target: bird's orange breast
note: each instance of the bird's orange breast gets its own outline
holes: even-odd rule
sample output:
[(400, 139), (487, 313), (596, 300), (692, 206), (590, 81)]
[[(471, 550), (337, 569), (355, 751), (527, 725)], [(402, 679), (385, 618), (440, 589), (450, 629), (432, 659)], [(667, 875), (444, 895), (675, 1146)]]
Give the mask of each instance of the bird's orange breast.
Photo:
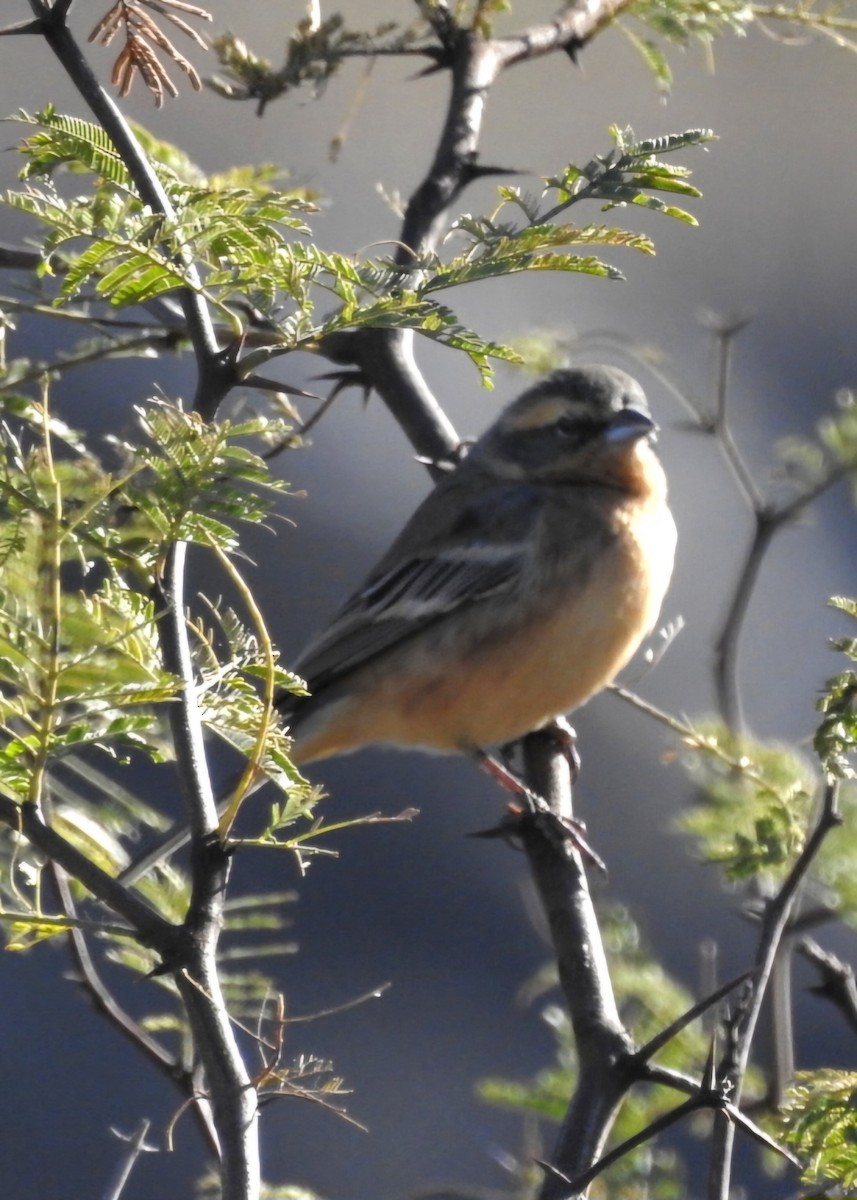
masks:
[(536, 601), (524, 622), (506, 623), (501, 612), (484, 620), (486, 631), (496, 621), (498, 633), (486, 633), (472, 650), (441, 634), (401, 648), (401, 670), (390, 668), (341, 701), (335, 701), (298, 732), (295, 760), (302, 762), (343, 752), (371, 741), (415, 745), (444, 752), (464, 751), (513, 740), (582, 705), (622, 669), (656, 621), (671, 571), (675, 537), (672, 519), (661, 498), (650, 503), (630, 502), (615, 509), (613, 536), (590, 566), (585, 581), (558, 573), (558, 580)]

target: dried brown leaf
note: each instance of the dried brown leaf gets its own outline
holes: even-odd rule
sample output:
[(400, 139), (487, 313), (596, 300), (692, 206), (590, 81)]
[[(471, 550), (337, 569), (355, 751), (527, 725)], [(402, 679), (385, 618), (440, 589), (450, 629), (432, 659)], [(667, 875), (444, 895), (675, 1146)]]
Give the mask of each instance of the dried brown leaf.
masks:
[(199, 6), (179, 0), (117, 0), (89, 34), (89, 40), (108, 46), (118, 32), (124, 28), (125, 43), (114, 63), (111, 79), (122, 97), (128, 95), (138, 72), (158, 108), (162, 105), (165, 94), (175, 97), (179, 92), (155, 50), (160, 51), (185, 73), (194, 89), (201, 90), (201, 79), (194, 66), (177, 48), (158, 23), (153, 14), (157, 14), (199, 45), (206, 47), (205, 40), (178, 13), (204, 20), (211, 20), (211, 14)]

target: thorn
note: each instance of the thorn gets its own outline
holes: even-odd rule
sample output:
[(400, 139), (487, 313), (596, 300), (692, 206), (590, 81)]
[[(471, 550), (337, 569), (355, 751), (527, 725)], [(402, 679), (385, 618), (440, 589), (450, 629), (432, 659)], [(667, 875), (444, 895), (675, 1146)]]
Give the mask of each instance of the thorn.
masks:
[(517, 850), (522, 849), (519, 843), (521, 811), (510, 807), (504, 815), (496, 825), (485, 829), (471, 832), (465, 835), (470, 838), (487, 839), (504, 839), (510, 847)]
[(19, 23), (9, 26), (0, 29), (0, 36), (7, 36), (37, 34), (43, 34), (45, 27), (43, 18), (36, 18), (36, 19)]
[(544, 1160), (534, 1157), (530, 1160), (544, 1170), (549, 1175), (553, 1178), (567, 1185), (572, 1181), (556, 1167)]
[(464, 181), (468, 183), (484, 177), (494, 177), (504, 175), (519, 176), (532, 174), (525, 169), (494, 165), (482, 165), (476, 162), (471, 162), (463, 170)]
[(716, 1039), (716, 1033), (712, 1038), (707, 1056), (703, 1074), (703, 1088), (707, 1091), (712, 1093), (717, 1090)]
[(328, 402), (332, 400), (343, 391), (351, 387), (358, 388), (363, 391), (364, 404), (368, 402), (372, 387), (371, 382), (359, 368), (354, 369), (344, 369), (340, 371), (328, 372), (312, 377), (321, 381), (335, 381), (335, 386), (328, 398)]
[(449, 68), (445, 62), (438, 61), (409, 76), (409, 81), (417, 81), (429, 77)]

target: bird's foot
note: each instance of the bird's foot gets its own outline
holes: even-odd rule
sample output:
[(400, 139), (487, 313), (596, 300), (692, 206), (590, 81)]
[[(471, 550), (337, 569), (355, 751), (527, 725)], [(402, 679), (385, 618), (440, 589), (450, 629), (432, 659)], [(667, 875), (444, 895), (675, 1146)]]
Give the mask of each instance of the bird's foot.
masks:
[[(518, 844), (524, 823), (529, 821), (535, 824), (543, 835), (561, 842), (564, 849), (572, 846), (591, 864), (606, 873), (606, 864), (586, 839), (586, 825), (572, 817), (562, 817), (552, 811), (546, 800), (527, 786), (522, 779), (505, 764), (483, 750), (477, 750), (474, 755), (482, 768), (503, 787), (521, 798), (524, 805), (510, 804), (506, 813), (496, 827), (470, 835), (484, 838), (501, 837), (513, 844)], [(561, 732), (564, 739), (571, 733), (571, 746), (574, 746), (574, 731), (568, 727)]]

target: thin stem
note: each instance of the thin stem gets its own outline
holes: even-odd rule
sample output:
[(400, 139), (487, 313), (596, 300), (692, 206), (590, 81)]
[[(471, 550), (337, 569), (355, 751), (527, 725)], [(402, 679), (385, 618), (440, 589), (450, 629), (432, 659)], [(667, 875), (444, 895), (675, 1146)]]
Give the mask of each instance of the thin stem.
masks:
[[(120, 1005), (101, 978), (91, 956), (84, 931), (73, 923), (68, 932), (69, 950), (76, 970), (77, 980), (86, 993), (95, 1011), (103, 1016), (121, 1035), (127, 1039), (163, 1074), (177, 1086), (184, 1101), (194, 1097), (195, 1090), (193, 1076), (182, 1069), (180, 1062), (170, 1053)], [(76, 908), (66, 874), (56, 862), (51, 862), (51, 870), (60, 905), (65, 915), (72, 921), (76, 921)], [(208, 1108), (202, 1104), (194, 1104), (194, 1112), (204, 1137), (213, 1153), (217, 1153), (217, 1138), (211, 1124)]]
[(764, 560), (772, 540), (781, 524), (760, 511), (756, 517), (755, 531), (749, 546), (720, 632), (715, 642), (714, 653), (714, 676), (720, 714), (725, 724), (734, 731), (741, 732), (744, 727), (743, 707), (738, 672), (738, 660), (742, 630)]
[(178, 695), (168, 709), (180, 784), (189, 810), (192, 835), (199, 839), (210, 836), (217, 827), (217, 812), (206, 759), (203, 728), (200, 716), (194, 670), (185, 616), (184, 581), (187, 546), (183, 543), (176, 543), (169, 550), (165, 562), (162, 582), (156, 597), (161, 650), (164, 669), (183, 682)]
[(48, 859), (56, 862), (107, 907), (122, 916), (137, 933), (145, 945), (152, 947), (166, 962), (176, 956), (182, 939), (182, 930), (162, 918), (132, 892), (107, 873), (47, 824), (38, 810), (30, 804), (20, 805), (0, 793), (0, 820), (13, 830), (18, 830)]
[(43, 386), (42, 410), (44, 421), (43, 450), (50, 495), (47, 511), (43, 514), (40, 563), (41, 619), (47, 636), (40, 640), (41, 660), (40, 680), (41, 703), (36, 735), (36, 750), (30, 784), (29, 803), (37, 808), (41, 806), (53, 734), (57, 718), (57, 693), (59, 678), (62, 611), (61, 581), (63, 504), (62, 492), (54, 464), (48, 405), (48, 390), (46, 382)]
[(714, 419), (711, 426), (712, 432), (717, 436), (734, 478), (745, 500), (753, 512), (758, 514), (765, 508), (764, 499), (756, 485), (754, 478), (735, 441), (727, 415), (732, 357), (735, 338), (746, 322), (733, 322), (728, 326), (717, 331), (718, 363)]
[(829, 468), (820, 480), (777, 508), (769, 508), (762, 503), (754, 510), (755, 528), (721, 630), (715, 642), (714, 667), (719, 710), (725, 723), (732, 729), (741, 732), (744, 723), (738, 673), (738, 661), (742, 631), (763, 563), (775, 535), (838, 482), (854, 472), (854, 462), (841, 462)]
[[(829, 780), (825, 788), (818, 820), (802, 851), (777, 894), (765, 911), (755, 963), (756, 976), (748, 1004), (738, 1019), (732, 1051), (731, 1077), (732, 1085), (731, 1103), (736, 1109), (739, 1104), (753, 1039), (766, 992), (783, 935), (786, 931), (798, 890), (827, 835), (842, 822), (838, 808), (838, 780)], [(734, 1126), (722, 1117), (716, 1124), (708, 1196), (710, 1200), (729, 1200)]]
[(156, 1148), (146, 1145), (146, 1138), (150, 1128), (150, 1120), (144, 1119), (140, 1124), (137, 1131), (129, 1140), (128, 1151), (107, 1191), (103, 1195), (102, 1200), (119, 1200), (129, 1180), (134, 1167), (143, 1153), (147, 1151), (152, 1151)]

